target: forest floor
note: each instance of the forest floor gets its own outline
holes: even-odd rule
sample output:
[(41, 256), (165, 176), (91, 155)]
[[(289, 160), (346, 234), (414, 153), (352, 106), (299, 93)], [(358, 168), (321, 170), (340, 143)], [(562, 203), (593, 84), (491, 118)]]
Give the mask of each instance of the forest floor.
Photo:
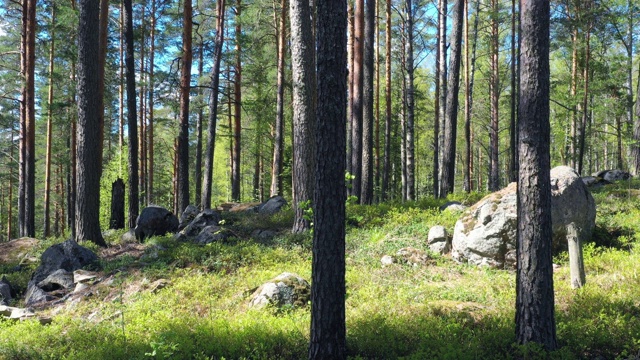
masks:
[[(460, 213), (440, 212), (437, 208), (447, 200), (426, 199), (420, 202), (347, 207), (346, 274), (347, 290), (346, 311), (348, 355), (354, 359), (516, 359), (640, 359), (640, 279), (637, 265), (640, 261), (640, 215), (639, 180), (612, 185), (592, 191), (598, 205), (597, 226), (592, 240), (583, 247), (588, 284), (579, 290), (570, 289), (567, 253), (555, 255), (554, 278), (557, 332), (560, 349), (548, 355), (534, 346), (521, 347), (514, 344), (515, 272), (477, 267), (456, 263), (447, 256), (431, 255), (434, 260), (419, 266), (398, 263), (382, 267), (380, 260), (383, 255), (393, 255), (403, 247), (425, 249), (428, 230), (435, 225), (444, 225), (450, 234)], [(290, 235), (293, 213), (289, 208), (273, 216), (224, 213), (223, 220), (236, 237), (229, 241), (202, 246), (175, 242), (170, 236), (153, 238), (143, 243), (120, 243), (121, 232), (111, 233), (106, 239), (113, 246), (102, 250), (83, 243), (100, 255), (100, 281), (88, 296), (37, 312), (53, 320), (47, 326), (35, 321), (0, 320), (0, 359), (305, 359), (309, 339), (310, 307), (259, 310), (248, 307), (251, 290), (285, 271), (311, 279), (311, 234)], [(0, 258), (0, 271), (22, 294), (37, 263), (25, 262), (22, 247), (17, 257)], [(38, 257), (47, 247), (64, 239), (47, 239), (32, 243), (28, 258)], [(251, 235), (257, 230), (274, 230), (278, 236), (266, 241), (255, 241)], [(483, 194), (455, 194), (449, 198), (470, 205)], [(18, 261), (24, 262), (19, 270), (15, 270)]]

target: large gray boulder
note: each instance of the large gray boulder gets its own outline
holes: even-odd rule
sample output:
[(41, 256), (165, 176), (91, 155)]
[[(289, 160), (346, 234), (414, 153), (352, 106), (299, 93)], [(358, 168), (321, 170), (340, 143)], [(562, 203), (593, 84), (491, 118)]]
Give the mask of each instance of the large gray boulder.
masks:
[(152, 236), (161, 236), (171, 232), (172, 233), (178, 231), (179, 222), (176, 216), (168, 210), (162, 207), (156, 205), (152, 205), (143, 209), (136, 221), (136, 226), (134, 230), (136, 238), (141, 241)]
[(0, 305), (9, 305), (14, 296), (15, 295), (11, 285), (6, 279), (4, 276), (0, 280)]
[(273, 279), (268, 281), (255, 290), (251, 298), (249, 307), (260, 308), (270, 305), (280, 308), (287, 306), (297, 307), (306, 305), (310, 299), (311, 289), (310, 284), (304, 279), (298, 275), (286, 272), (279, 275)]
[[(183, 228), (180, 232), (176, 234), (175, 239), (181, 241), (186, 241), (193, 240), (201, 234), (205, 228), (212, 227), (218, 227), (219, 222), (221, 221), (221, 217), (219, 213), (215, 210), (211, 209), (205, 209), (205, 210), (196, 215), (190, 223)], [(218, 229), (214, 230), (217, 231)]]
[(614, 170), (605, 170), (592, 174), (594, 177), (603, 179), (609, 182), (612, 182), (624, 180), (628, 180), (631, 176), (631, 174), (622, 170), (616, 169), (612, 169)]
[[(515, 268), (516, 256), (517, 201), (517, 183), (512, 183), (505, 188), (487, 196), (463, 213), (455, 226), (452, 244), (452, 257), (458, 261), (498, 268)], [(584, 241), (589, 239), (595, 226), (595, 217), (596, 213), (595, 202), (582, 180), (574, 170), (564, 165), (551, 170), (553, 246), (555, 252), (567, 248), (568, 242), (576, 239)]]
[(276, 196), (269, 199), (262, 204), (257, 207), (257, 212), (261, 214), (272, 215), (280, 211), (283, 206), (287, 205), (287, 201), (281, 196)]
[(197, 207), (193, 205), (188, 205), (185, 209), (180, 217), (178, 230), (183, 230), (186, 226), (190, 224), (199, 213), (199, 211)]
[[(59, 278), (50, 277), (54, 274), (70, 273), (76, 270), (97, 262), (98, 258), (92, 251), (79, 245), (73, 240), (69, 239), (62, 243), (54, 245), (45, 250), (41, 257), (41, 263), (32, 276), (28, 284), (25, 297), (25, 301), (28, 306), (39, 302), (51, 300), (55, 298), (48, 292), (57, 289), (50, 285), (53, 283), (45, 280), (64, 282)], [(71, 273), (71, 286), (73, 281), (73, 276)], [(68, 282), (63, 283), (68, 285)]]

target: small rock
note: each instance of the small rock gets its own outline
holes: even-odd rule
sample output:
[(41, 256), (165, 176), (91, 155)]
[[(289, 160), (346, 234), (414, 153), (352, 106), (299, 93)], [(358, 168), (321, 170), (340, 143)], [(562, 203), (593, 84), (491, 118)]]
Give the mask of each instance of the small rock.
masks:
[(84, 283), (78, 282), (75, 287), (73, 291), (74, 295), (75, 294), (79, 293), (89, 288), (89, 286)]
[(216, 225), (212, 225), (204, 228), (200, 233), (195, 239), (195, 243), (202, 245), (204, 245), (215, 242), (220, 241), (224, 241), (230, 237), (229, 232)]
[(261, 285), (253, 294), (250, 301), (249, 306), (256, 308), (262, 308), (270, 304), (280, 308), (287, 306), (292, 306), (297, 307), (306, 305), (310, 299), (311, 291), (311, 287), (307, 281), (301, 277), (295, 274), (285, 272), (279, 275), (275, 278)]
[(121, 239), (122, 243), (136, 243), (137, 241), (135, 234), (134, 229), (130, 229), (130, 230), (122, 235)]
[(455, 201), (450, 201), (441, 206), (440, 206), (439, 210), (442, 211), (456, 211), (460, 212), (466, 210), (468, 207), (459, 202)]
[(383, 267), (386, 266), (390, 265), (396, 262), (394, 258), (392, 256), (388, 255), (384, 255), (381, 259), (381, 263)]
[(428, 236), (428, 240), (427, 242), (430, 250), (436, 253), (441, 254), (445, 254), (449, 252), (451, 248), (451, 242), (447, 236), (446, 229), (442, 226), (438, 225), (432, 227), (429, 231)]
[(96, 279), (98, 275), (97, 273), (85, 270), (79, 269), (80, 270), (75, 270), (73, 273), (73, 282), (76, 283), (88, 282), (90, 280)]

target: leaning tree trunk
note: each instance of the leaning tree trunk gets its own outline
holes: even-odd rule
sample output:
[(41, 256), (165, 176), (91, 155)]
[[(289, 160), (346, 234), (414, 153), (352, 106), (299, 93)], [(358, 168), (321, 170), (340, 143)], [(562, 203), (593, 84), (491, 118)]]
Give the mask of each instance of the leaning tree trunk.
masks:
[(305, 215), (305, 210), (313, 205), (309, 203), (313, 200), (315, 161), (315, 134), (316, 118), (315, 89), (316, 85), (314, 52), (310, 11), (308, 0), (290, 0), (291, 47), (293, 86), (293, 199), (295, 214), (293, 229), (294, 234), (311, 229), (310, 218)]
[(191, 0), (184, 0), (183, 29), (182, 64), (182, 68), (180, 80), (180, 127), (178, 139), (178, 188), (177, 209), (180, 214), (189, 204), (189, 143), (188, 139), (189, 131), (189, 112), (191, 71), (192, 57), (192, 5)]
[(80, 0), (79, 5), (78, 50), (78, 75), (77, 79), (78, 99), (77, 159), (76, 224), (76, 241), (89, 240), (100, 246), (107, 246), (102, 236), (99, 220), (100, 192), (100, 148), (102, 144), (100, 143), (99, 114), (99, 49), (98, 34), (99, 12), (98, 2), (91, 0)]
[(211, 78), (211, 92), (209, 104), (209, 118), (207, 131), (208, 135), (206, 149), (205, 160), (205, 168), (202, 193), (201, 202), (201, 209), (207, 209), (211, 208), (211, 203), (213, 176), (213, 164), (216, 135), (216, 127), (218, 111), (218, 102), (221, 58), (224, 36), (224, 24), (225, 0), (219, 0), (216, 5), (217, 11), (216, 33), (214, 47), (214, 61)]
[(459, 97), (459, 89), (461, 54), (462, 30), (465, 0), (457, 0), (454, 5), (451, 41), (448, 87), (445, 117), (443, 158), (442, 167), (442, 177), (440, 183), (440, 189), (439, 196), (444, 197), (453, 191), (454, 187), (456, 144), (457, 124)]
[(538, 343), (548, 350), (553, 350), (557, 347), (554, 311), (553, 275), (551, 246), (552, 240), (550, 162), (549, 82), (549, 32), (550, 8), (548, 0), (521, 1), (521, 44), (520, 69), (519, 148), (520, 166), (518, 180), (518, 223), (517, 242), (516, 337), (519, 344), (526, 344), (532, 342)]
[(129, 144), (128, 155), (129, 168), (128, 169), (128, 196), (129, 200), (128, 209), (128, 227), (132, 228), (136, 226), (136, 221), (139, 211), (138, 164), (138, 144), (136, 104), (136, 90), (135, 79), (133, 35), (133, 25), (132, 0), (124, 0), (124, 23), (125, 53), (125, 66), (126, 88), (127, 99), (126, 103), (127, 109), (127, 123)]
[[(588, 28), (586, 34), (586, 44), (584, 58), (584, 64), (583, 73), (584, 83), (582, 107), (583, 112), (582, 115), (582, 119), (580, 128), (579, 143), (579, 150), (577, 170), (580, 175), (583, 175), (583, 169), (587, 124), (589, 116), (589, 101), (588, 103), (589, 95), (590, 59), (590, 40), (592, 23), (589, 20)], [(589, 9), (589, 5), (587, 5), (587, 10)]]

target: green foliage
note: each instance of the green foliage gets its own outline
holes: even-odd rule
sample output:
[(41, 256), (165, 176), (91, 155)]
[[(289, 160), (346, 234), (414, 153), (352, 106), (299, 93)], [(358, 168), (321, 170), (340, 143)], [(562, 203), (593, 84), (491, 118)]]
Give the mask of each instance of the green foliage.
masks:
[[(578, 291), (570, 288), (567, 256), (563, 253), (554, 259), (560, 266), (555, 273), (556, 319), (560, 349), (549, 354), (536, 345), (518, 346), (514, 344), (514, 326), (515, 276), (512, 272), (475, 267), (453, 262), (446, 256), (435, 256), (435, 264), (420, 266), (398, 264), (382, 267), (379, 260), (383, 254), (394, 255), (398, 249), (409, 246), (426, 250), (426, 233), (433, 225), (444, 225), (450, 233), (459, 214), (437, 210), (446, 200), (428, 199), (413, 203), (389, 203), (366, 206), (351, 204), (346, 207), (349, 220), (347, 236), (347, 343), (349, 358), (463, 359), (578, 359), (585, 358), (628, 359), (640, 352), (640, 315), (637, 298), (640, 281), (636, 269), (640, 256), (635, 250), (637, 225), (627, 215), (639, 209), (637, 195), (621, 201), (614, 188), (595, 195), (600, 207), (597, 233), (606, 234), (611, 241), (605, 244), (595, 240), (585, 245), (584, 256), (587, 273), (587, 285)], [(98, 287), (93, 295), (74, 305), (57, 309), (52, 324), (43, 326), (35, 321), (15, 322), (0, 319), (0, 359), (223, 359), (298, 359), (306, 357), (309, 335), (309, 307), (291, 308), (284, 311), (256, 310), (248, 308), (248, 298), (259, 285), (285, 271), (297, 273), (308, 280), (311, 274), (311, 234), (289, 235), (294, 212), (286, 210), (270, 218), (258, 214), (224, 213), (224, 224), (236, 237), (226, 242), (201, 246), (190, 243), (177, 243), (169, 236), (148, 239), (143, 257), (126, 255), (102, 261), (102, 272), (115, 280)], [(255, 229), (270, 229), (279, 234), (271, 242), (259, 243), (249, 238)], [(11, 273), (8, 265), (0, 268), (25, 284), (32, 269)], [(481, 196), (454, 194), (448, 198), (470, 204)], [(167, 279), (168, 286), (155, 290), (152, 285), (157, 279)], [(37, 250), (38, 254), (59, 239), (45, 242)]]

